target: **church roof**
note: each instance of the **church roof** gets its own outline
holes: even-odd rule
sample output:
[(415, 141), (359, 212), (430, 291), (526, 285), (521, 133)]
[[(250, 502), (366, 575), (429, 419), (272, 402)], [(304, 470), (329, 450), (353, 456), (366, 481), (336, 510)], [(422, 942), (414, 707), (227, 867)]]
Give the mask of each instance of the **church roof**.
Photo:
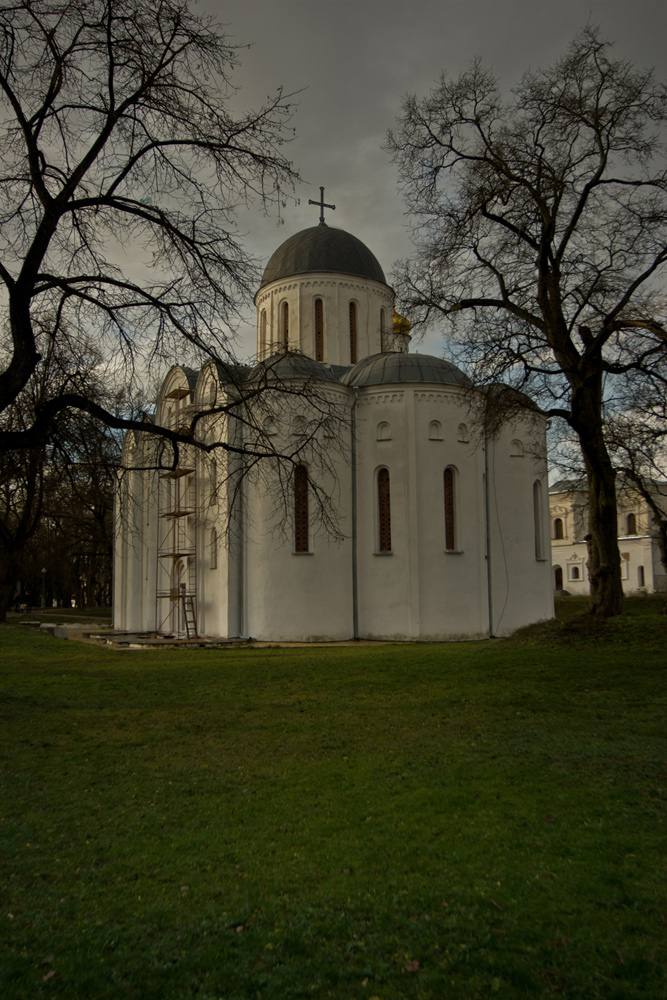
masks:
[(305, 355), (293, 353), (277, 353), (260, 362), (252, 371), (252, 377), (256, 379), (260, 372), (264, 372), (267, 380), (274, 379), (278, 381), (285, 379), (300, 378), (330, 381), (338, 381), (343, 374), (348, 371), (348, 367), (319, 362)]
[(455, 366), (444, 359), (428, 355), (396, 353), (379, 353), (365, 358), (352, 368), (341, 380), (345, 384), (358, 387), (391, 383), (435, 383), (464, 386), (468, 386), (470, 382), (466, 375)]
[(264, 271), (260, 288), (273, 281), (292, 276), (314, 272), (332, 272), (367, 278), (386, 284), (384, 273), (373, 253), (356, 237), (344, 231), (321, 224), (295, 234), (286, 240), (272, 255)]
[(175, 366), (175, 368), (180, 367), (185, 374), (187, 379), (188, 385), (190, 389), (194, 389), (196, 386), (198, 375), (198, 370), (193, 369), (185, 366), (179, 366)]
[(238, 385), (252, 372), (252, 368), (246, 365), (234, 362), (223, 362), (218, 360), (215, 363), (218, 378), (221, 384), (227, 384)]

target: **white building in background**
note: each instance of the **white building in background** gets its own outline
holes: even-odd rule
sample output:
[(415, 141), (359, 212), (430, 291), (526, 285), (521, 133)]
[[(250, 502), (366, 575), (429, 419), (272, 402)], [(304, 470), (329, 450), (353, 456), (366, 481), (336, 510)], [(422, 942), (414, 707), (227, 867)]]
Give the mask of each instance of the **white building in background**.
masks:
[[(189, 614), (200, 636), (310, 641), (351, 639), (440, 640), (506, 635), (520, 626), (553, 616), (546, 458), (543, 415), (529, 407), (486, 444), (472, 429), (466, 376), (441, 358), (408, 353), (407, 325), (394, 321), (394, 295), (374, 254), (353, 235), (321, 224), (288, 238), (270, 259), (256, 297), (258, 364), (242, 372), (208, 362), (198, 373), (176, 365), (166, 376), (157, 404), (156, 421), (178, 427), (206, 408), (232, 406), (229, 414), (203, 417), (197, 429), (203, 440), (220, 440), (240, 449), (270, 448), (295, 458), (280, 489), (277, 464), (263, 461), (241, 477), (241, 452), (182, 454), (177, 469), (150, 472), (160, 445), (149, 435), (127, 434), (123, 465), (139, 470), (124, 475), (117, 510), (114, 621), (119, 630), (185, 634)], [(324, 486), (338, 517), (339, 538), (329, 533), (316, 514), (315, 485)], [(233, 407), (241, 378), (245, 386), (265, 386), (252, 406)]]
[[(588, 506), (586, 485), (581, 481), (563, 480), (553, 485), (549, 491), (553, 585), (556, 592), (564, 590), (576, 595), (589, 595), (590, 585), (587, 565), (588, 555), (585, 539), (588, 529)], [(618, 492), (618, 539), (621, 558), (621, 570), (624, 592), (628, 594), (640, 592), (649, 593), (667, 591), (667, 582), (656, 537), (656, 528), (648, 503), (626, 482)], [(660, 492), (662, 503), (667, 511), (667, 483)]]

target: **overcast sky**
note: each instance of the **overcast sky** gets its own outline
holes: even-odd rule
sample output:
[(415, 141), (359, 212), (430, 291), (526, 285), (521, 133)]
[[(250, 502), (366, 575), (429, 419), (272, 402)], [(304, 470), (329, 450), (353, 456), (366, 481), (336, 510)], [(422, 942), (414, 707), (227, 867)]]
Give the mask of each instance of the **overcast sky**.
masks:
[[(588, 22), (599, 25), (604, 36), (615, 43), (615, 54), (643, 68), (653, 66), (660, 78), (667, 81), (667, 16), (664, 0), (555, 0), (338, 0), (202, 0), (192, 8), (211, 12), (237, 44), (251, 43), (232, 79), (240, 88), (238, 100), (245, 108), (258, 104), (280, 84), (286, 92), (301, 91), (293, 123), (297, 133), (288, 153), (304, 180), (297, 191), (298, 207), (290, 200), (281, 212), (282, 223), (264, 218), (259, 210), (239, 216), (240, 231), (247, 233), (247, 247), (265, 263), (273, 250), (292, 234), (317, 223), (319, 211), (306, 203), (319, 197), (319, 185), (325, 186), (325, 200), (336, 205), (336, 212), (327, 212), (328, 224), (354, 233), (375, 253), (389, 280), (393, 262), (411, 252), (403, 206), (398, 192), (396, 170), (382, 146), (388, 128), (393, 125), (404, 94), (426, 95), (443, 71), (455, 77), (478, 55), (509, 90), (527, 68), (548, 67), (565, 51), (571, 39)], [(431, 337), (418, 349), (441, 353), (437, 338)], [(242, 354), (254, 351), (254, 330), (243, 343)]]

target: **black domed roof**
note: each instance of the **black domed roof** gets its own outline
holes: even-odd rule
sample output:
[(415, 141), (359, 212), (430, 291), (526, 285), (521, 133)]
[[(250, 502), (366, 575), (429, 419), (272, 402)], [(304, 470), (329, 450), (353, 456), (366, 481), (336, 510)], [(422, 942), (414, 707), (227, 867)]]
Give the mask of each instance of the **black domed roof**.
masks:
[(455, 366), (446, 360), (429, 355), (394, 353), (379, 353), (365, 358), (344, 375), (341, 381), (345, 384), (358, 387), (391, 383), (436, 383), (453, 385), (468, 386), (470, 382), (466, 375)]
[(331, 228), (324, 223), (292, 235), (274, 252), (265, 269), (260, 288), (271, 282), (290, 276), (312, 272), (333, 272), (368, 278), (386, 284), (385, 276), (379, 263), (371, 251), (356, 237), (342, 230)]

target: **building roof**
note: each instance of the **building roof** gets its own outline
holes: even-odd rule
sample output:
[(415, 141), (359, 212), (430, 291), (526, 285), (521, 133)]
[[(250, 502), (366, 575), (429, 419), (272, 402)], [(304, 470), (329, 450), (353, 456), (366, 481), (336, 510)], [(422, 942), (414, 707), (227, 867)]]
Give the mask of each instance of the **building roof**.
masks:
[(261, 281), (260, 288), (276, 280), (296, 275), (314, 272), (334, 272), (371, 279), (386, 284), (384, 273), (373, 253), (359, 239), (347, 232), (321, 224), (295, 234), (286, 240), (272, 255), (266, 267)]
[(576, 479), (562, 479), (557, 481), (550, 485), (549, 490), (550, 494), (579, 492), (588, 490), (587, 481), (585, 477), (581, 477)]
[(342, 375), (349, 370), (348, 367), (319, 362), (305, 355), (294, 353), (277, 353), (262, 361), (249, 372), (252, 379), (257, 379), (259, 375), (264, 374), (268, 380), (279, 380), (296, 378), (317, 379), (328, 381), (339, 381)]
[(394, 383), (434, 383), (463, 386), (471, 385), (467, 376), (451, 363), (441, 358), (420, 354), (406, 354), (398, 353), (380, 353), (366, 357), (345, 374), (341, 380), (345, 384), (358, 387)]

